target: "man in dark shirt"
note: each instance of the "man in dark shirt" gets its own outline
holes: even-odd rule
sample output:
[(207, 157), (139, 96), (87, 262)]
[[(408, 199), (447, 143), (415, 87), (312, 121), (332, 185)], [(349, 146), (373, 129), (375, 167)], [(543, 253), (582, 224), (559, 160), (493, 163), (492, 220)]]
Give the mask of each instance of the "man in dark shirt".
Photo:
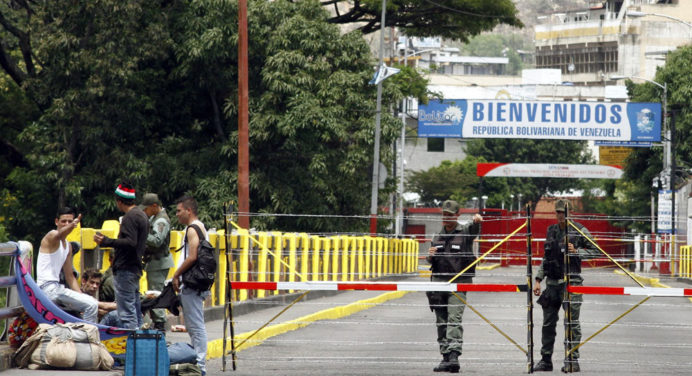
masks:
[(142, 323), (142, 317), (140, 301), (139, 282), (142, 275), (142, 258), (144, 254), (146, 240), (148, 232), (148, 218), (144, 212), (135, 205), (135, 190), (128, 182), (123, 182), (115, 190), (116, 205), (121, 212), (125, 213), (122, 219), (118, 239), (111, 239), (99, 233), (94, 235), (94, 241), (102, 247), (113, 247), (115, 253), (112, 266), (116, 296), (117, 312), (123, 328), (134, 329), (141, 327)]

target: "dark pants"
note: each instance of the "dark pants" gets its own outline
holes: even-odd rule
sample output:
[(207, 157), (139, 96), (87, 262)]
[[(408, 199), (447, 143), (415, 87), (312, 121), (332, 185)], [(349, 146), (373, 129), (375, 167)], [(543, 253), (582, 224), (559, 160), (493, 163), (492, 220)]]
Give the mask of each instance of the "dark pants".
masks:
[[(557, 302), (557, 304), (548, 304), (543, 307), (542, 343), (541, 354), (543, 358), (548, 358), (552, 357), (556, 333), (556, 326), (558, 319), (558, 315), (561, 305), (564, 312), (567, 312), (567, 302)], [(564, 321), (572, 334), (572, 340), (569, 344), (570, 349), (578, 345), (581, 341), (582, 334), (579, 322), (580, 309), (583, 298), (581, 294), (570, 294), (570, 317), (565, 317)], [(550, 285), (546, 289), (558, 289), (559, 296), (563, 296), (565, 283), (558, 285)], [(575, 359), (579, 358), (579, 351), (577, 350), (572, 353)]]

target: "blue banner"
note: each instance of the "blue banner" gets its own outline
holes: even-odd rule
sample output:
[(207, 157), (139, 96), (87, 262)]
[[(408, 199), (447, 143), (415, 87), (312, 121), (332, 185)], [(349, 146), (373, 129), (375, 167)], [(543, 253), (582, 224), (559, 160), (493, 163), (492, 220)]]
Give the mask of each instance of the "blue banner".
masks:
[(453, 99), (441, 101), (431, 101), (428, 105), (419, 105), (418, 118), (418, 137), (481, 138), (509, 138), (544, 139), (623, 141), (656, 142), (661, 140), (661, 103), (565, 102), (493, 100), (474, 100)]

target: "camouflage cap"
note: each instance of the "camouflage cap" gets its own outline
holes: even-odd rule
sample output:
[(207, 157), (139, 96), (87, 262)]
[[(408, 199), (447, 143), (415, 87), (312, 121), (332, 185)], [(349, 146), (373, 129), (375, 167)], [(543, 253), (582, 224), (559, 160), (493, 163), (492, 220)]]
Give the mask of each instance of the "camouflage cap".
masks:
[(139, 208), (143, 210), (145, 208), (152, 205), (153, 204), (157, 204), (158, 206), (162, 206), (162, 204), (157, 194), (153, 193), (146, 193), (143, 197), (143, 199), (140, 205), (139, 204)]
[(457, 214), (459, 210), (460, 206), (459, 205), (456, 201), (452, 200), (447, 200), (443, 203), (442, 207), (443, 213), (446, 213)]
[(555, 211), (565, 212), (569, 207), (568, 201), (563, 199), (559, 199), (561, 200), (557, 200), (555, 204)]

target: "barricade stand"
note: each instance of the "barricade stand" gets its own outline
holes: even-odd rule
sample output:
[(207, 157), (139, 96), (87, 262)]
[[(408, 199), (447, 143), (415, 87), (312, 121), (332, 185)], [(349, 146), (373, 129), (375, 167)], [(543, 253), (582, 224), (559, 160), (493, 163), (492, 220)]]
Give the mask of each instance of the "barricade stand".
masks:
[[(530, 217), (526, 219), (528, 220), (525, 222), (489, 250), (479, 257), (473, 262), (448, 281), (447, 283), (450, 284), (468, 270), (479, 262), (522, 229), (528, 225)], [(510, 337), (477, 311), (472, 305), (468, 304), (466, 300), (454, 292), (452, 292), (461, 302), (467, 306), (494, 329), (528, 356), (528, 352), (519, 345)], [(517, 289), (521, 290), (518, 286)]]
[[(564, 336), (564, 346), (565, 352), (564, 363), (564, 367), (563, 371), (571, 373), (573, 369), (574, 359), (572, 355), (574, 351), (570, 351), (573, 345), (572, 316), (571, 294), (566, 287), (563, 294), (563, 300), (566, 304), (565, 313), (565, 317), (563, 321), (565, 333)], [(569, 226), (565, 226), (565, 230), (563, 259), (564, 275), (566, 286), (571, 286), (571, 276), (569, 251)], [(569, 209), (565, 206), (565, 221), (569, 223)]]
[(527, 233), (526, 237), (527, 243), (527, 310), (527, 373), (533, 373), (533, 365), (534, 361), (533, 356), (533, 350), (534, 346), (533, 339), (533, 299), (532, 295), (533, 289), (532, 260), (532, 250), (531, 243), (532, 245), (531, 210), (532, 202), (526, 203), (527, 223)]
[[(577, 344), (573, 347), (568, 349), (566, 347), (565, 355), (565, 359), (571, 358), (574, 352), (597, 335), (628, 314), (652, 297), (648, 296), (604, 326), (586, 339)], [(575, 229), (579, 234), (590, 242), (604, 255), (642, 288), (645, 286), (633, 275), (625, 268), (616, 261), (593, 240), (577, 227), (571, 220), (567, 220), (569, 226)], [(566, 294), (575, 293), (582, 293), (590, 290), (591, 289), (580, 286), (570, 286), (568, 280), (567, 285)], [(571, 366), (567, 371), (572, 372)], [(617, 288), (617, 290), (624, 290), (624, 288)]]

